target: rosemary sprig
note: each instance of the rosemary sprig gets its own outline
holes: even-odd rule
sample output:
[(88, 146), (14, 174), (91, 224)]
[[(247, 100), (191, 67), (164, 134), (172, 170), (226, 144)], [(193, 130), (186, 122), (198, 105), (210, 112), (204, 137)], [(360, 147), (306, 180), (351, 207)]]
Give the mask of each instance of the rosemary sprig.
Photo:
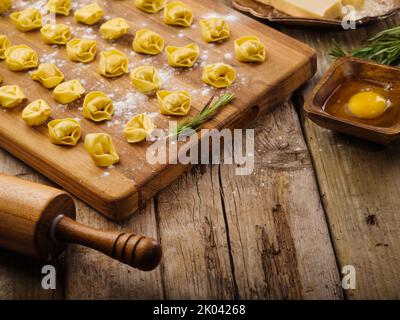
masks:
[(335, 58), (339, 58), (349, 55), (342, 49), (341, 49), (339, 45), (336, 41), (337, 40), (333, 40), (333, 44), (331, 49), (329, 53), (329, 55), (335, 57)]
[(400, 26), (398, 26), (393, 28), (382, 31), (377, 34), (373, 37), (368, 40), (365, 45), (357, 49), (353, 50), (348, 53), (341, 49), (339, 45), (334, 41), (332, 48), (329, 54), (334, 57), (337, 58), (350, 55), (356, 57), (364, 59), (372, 60), (379, 63), (389, 65), (393, 65), (400, 61)]
[(207, 121), (215, 115), (218, 110), (225, 106), (232, 101), (236, 96), (232, 93), (227, 93), (218, 98), (215, 102), (214, 100), (215, 96), (212, 96), (210, 100), (207, 103), (199, 114), (190, 118), (187, 118), (179, 124), (176, 128), (173, 133), (171, 133), (168, 137), (183, 135), (187, 132), (192, 131), (196, 131), (200, 129)]

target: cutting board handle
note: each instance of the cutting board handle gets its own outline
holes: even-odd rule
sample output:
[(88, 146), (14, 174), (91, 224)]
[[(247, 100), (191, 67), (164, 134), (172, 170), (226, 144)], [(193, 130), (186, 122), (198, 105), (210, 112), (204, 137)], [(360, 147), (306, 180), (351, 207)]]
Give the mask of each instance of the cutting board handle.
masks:
[(150, 271), (157, 267), (161, 260), (162, 254), (161, 245), (154, 239), (147, 237), (129, 233), (106, 231), (98, 230), (81, 224), (70, 218), (62, 215), (54, 227), (54, 238), (58, 241), (77, 244), (92, 248), (133, 267), (143, 271)]

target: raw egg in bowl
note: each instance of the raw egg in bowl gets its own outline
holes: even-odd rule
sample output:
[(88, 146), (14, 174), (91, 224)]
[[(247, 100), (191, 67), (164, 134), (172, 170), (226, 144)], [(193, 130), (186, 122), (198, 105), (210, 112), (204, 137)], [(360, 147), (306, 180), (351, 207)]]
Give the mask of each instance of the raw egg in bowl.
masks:
[(374, 119), (379, 117), (383, 115), (392, 105), (391, 101), (382, 95), (377, 93), (373, 91), (362, 91), (353, 95), (348, 102), (347, 107), (347, 111), (353, 116), (357, 118), (364, 119)]

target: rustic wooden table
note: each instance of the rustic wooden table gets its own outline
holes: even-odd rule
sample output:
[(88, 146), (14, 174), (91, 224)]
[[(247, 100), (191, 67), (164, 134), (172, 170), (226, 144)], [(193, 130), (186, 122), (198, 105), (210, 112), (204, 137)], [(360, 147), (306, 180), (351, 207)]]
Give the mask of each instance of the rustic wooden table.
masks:
[[(323, 129), (305, 119), (301, 110), (303, 98), (332, 61), (327, 52), (334, 38), (345, 48), (353, 48), (378, 31), (400, 23), (400, 14), (387, 20), (352, 31), (334, 31), (278, 27), (284, 32), (314, 47), (318, 51), (319, 65), (318, 75), (294, 95), (288, 103), (276, 107), (273, 112), (259, 119), (255, 125), (256, 135), (256, 167), (253, 175), (236, 177), (233, 166), (221, 165), (197, 167), (178, 180), (171, 188), (162, 192), (134, 217), (122, 223), (111, 222), (81, 202), (76, 200), (79, 211), (78, 220), (93, 226), (143, 232), (159, 239), (164, 246), (164, 258), (161, 267), (150, 273), (143, 273), (118, 263), (98, 253), (73, 245), (56, 264), (58, 278), (56, 290), (43, 290), (41, 286), (41, 269), (43, 265), (25, 257), (0, 250), (0, 299), (133, 299), (138, 298), (197, 299), (288, 299), (327, 299), (400, 298), (400, 219), (397, 215), (400, 202), (400, 147), (398, 143), (385, 148)], [(27, 179), (49, 184), (50, 182), (9, 154), (0, 150), (0, 171)], [(342, 290), (340, 286), (341, 271), (344, 265), (353, 265), (356, 269), (356, 290)]]

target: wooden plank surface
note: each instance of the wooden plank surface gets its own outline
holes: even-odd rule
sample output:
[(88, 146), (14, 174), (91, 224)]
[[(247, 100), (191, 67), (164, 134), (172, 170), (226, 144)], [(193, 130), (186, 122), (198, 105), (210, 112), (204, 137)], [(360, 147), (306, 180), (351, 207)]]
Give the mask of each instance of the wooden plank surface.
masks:
[[(201, 81), (202, 65), (223, 62), (231, 64), (237, 72), (237, 79), (234, 85), (227, 90), (236, 93), (237, 98), (209, 123), (209, 127), (218, 128), (250, 114), (245, 111), (261, 101), (263, 106), (268, 107), (273, 103), (281, 102), (303, 83), (311, 77), (315, 70), (315, 54), (312, 49), (227, 7), (209, 0), (199, 2), (191, 0), (186, 1), (197, 17), (193, 28), (178, 28), (165, 25), (162, 20), (161, 13), (150, 15), (135, 8), (132, 0), (112, 2), (100, 0), (99, 3), (109, 17), (125, 17), (131, 26), (131, 32), (119, 40), (111, 43), (97, 36), (100, 23), (92, 27), (83, 26), (73, 21), (72, 13), (69, 17), (57, 17), (57, 22), (70, 25), (75, 38), (95, 38), (98, 52), (115, 48), (125, 53), (129, 59), (130, 70), (145, 63), (153, 65), (168, 76), (162, 87), (167, 90), (188, 90), (192, 97), (191, 115), (198, 113), (214, 92), (222, 93), (206, 85)], [(156, 127), (164, 130), (168, 130), (168, 120), (179, 120), (159, 114), (157, 99), (153, 96), (146, 96), (134, 90), (128, 75), (113, 79), (103, 78), (98, 72), (99, 53), (94, 61), (86, 65), (78, 64), (68, 60), (65, 47), (57, 47), (44, 44), (38, 31), (23, 33), (16, 30), (9, 18), (0, 17), (0, 29), (12, 39), (13, 44), (26, 44), (36, 50), (42, 61), (54, 61), (64, 73), (67, 80), (80, 78), (87, 91), (101, 90), (108, 94), (113, 94), (113, 100), (117, 109), (111, 121), (101, 124), (85, 119), (79, 110), (82, 100), (63, 106), (56, 103), (50, 91), (31, 79), (26, 72), (13, 72), (8, 70), (4, 61), (0, 63), (0, 70), (6, 85), (18, 83), (29, 98), (28, 103), (42, 97), (52, 106), (52, 119), (65, 118), (80, 118), (83, 139), (87, 133), (105, 132), (111, 135), (121, 160), (112, 170), (103, 169), (96, 166), (81, 143), (71, 149), (50, 144), (46, 126), (41, 126), (34, 129), (26, 125), (20, 117), (21, 106), (1, 114), (0, 129), (0, 145), (112, 219), (122, 219), (136, 210), (143, 199), (148, 199), (183, 172), (183, 167), (164, 164), (151, 165), (146, 159), (146, 151), (149, 143), (128, 144), (123, 135), (123, 127), (133, 115), (145, 112), (153, 114)], [(151, 57), (133, 53), (131, 46), (134, 32), (145, 26), (159, 33), (165, 40), (167, 45), (181, 46), (195, 41), (200, 47), (200, 59), (193, 68), (182, 70), (167, 66), (166, 53)], [(257, 36), (268, 46), (268, 58), (265, 63), (257, 64), (242, 63), (234, 59), (233, 40), (248, 34)], [(219, 45), (209, 44), (202, 40), (198, 20), (213, 13), (229, 18), (231, 38)], [(86, 0), (78, 2), (81, 6), (92, 1)], [(131, 101), (128, 94), (136, 93), (136, 97)], [(253, 119), (243, 119), (247, 123)], [(164, 171), (172, 172), (165, 176)]]
[[(96, 227), (121, 228), (157, 236), (165, 247), (165, 256), (161, 268), (147, 275), (128, 270), (102, 255), (73, 246), (66, 256), (66, 267), (61, 260), (60, 276), (66, 279), (65, 298), (136, 298), (141, 289), (146, 293), (141, 298), (227, 297), (244, 298), (341, 298), (343, 293), (339, 289), (339, 271), (343, 265), (354, 264), (357, 271), (357, 290), (344, 292), (346, 298), (398, 298), (399, 222), (397, 217), (398, 197), (398, 144), (386, 149), (327, 131), (302, 118), (302, 124), (306, 134), (306, 146), (299, 128), (299, 122), (291, 104), (287, 104), (258, 121), (256, 127), (256, 169), (254, 175), (247, 177), (234, 177), (233, 168), (226, 165), (196, 168), (182, 177), (168, 189), (162, 192), (142, 210), (138, 216), (117, 224), (109, 222), (78, 200), (78, 219)], [(30, 269), (27, 264), (32, 265), (33, 260), (0, 250), (0, 298), (52, 298), (63, 297), (65, 293), (40, 291), (39, 264)], [(307, 29), (284, 28), (285, 32), (318, 48), (321, 73), (329, 63), (326, 53), (333, 37), (347, 47), (355, 46), (370, 35), (386, 27), (386, 22), (351, 32), (318, 32)], [(2, 172), (49, 183), (6, 152), (0, 151), (0, 167)], [(301, 107), (302, 89), (296, 100), (297, 108)], [(389, 25), (398, 24), (398, 17), (389, 20)], [(244, 195), (254, 195), (255, 203), (249, 201)], [(338, 269), (332, 253), (332, 246), (337, 257)], [(329, 244), (327, 224), (333, 242)], [(313, 177), (313, 164), (319, 187)], [(58, 283), (60, 288), (65, 287), (61, 278)], [(307, 149), (311, 150), (312, 164)], [(303, 89), (308, 91), (312, 84)]]
[[(163, 299), (163, 291), (161, 275), (161, 269), (159, 268), (151, 272), (143, 272), (120, 263), (102, 254), (80, 246), (69, 246), (66, 256), (66, 277), (67, 281), (65, 295), (66, 299)], [(87, 206), (82, 202), (77, 200), (77, 219), (85, 224), (106, 230), (122, 230), (126, 232), (140, 233), (158, 239), (157, 226), (155, 218), (154, 206), (154, 202), (150, 200), (145, 207), (139, 211), (136, 215), (126, 221), (117, 223), (110, 221), (96, 211)]]
[(231, 252), (239, 298), (246, 299), (341, 299), (341, 292), (338, 285), (339, 277), (326, 223), (308, 151), (302, 136), (297, 116), (292, 104), (288, 103), (258, 121), (255, 130), (255, 157), (256, 161), (254, 173), (248, 176), (235, 176), (235, 167), (226, 165), (220, 167), (221, 190), (229, 233)]
[[(399, 157), (400, 153), (399, 144), (395, 143), (387, 148), (322, 129), (308, 120), (303, 118), (303, 123), (306, 139), (313, 158), (316, 173), (340, 268), (346, 265), (353, 265), (356, 269), (357, 289), (344, 292), (349, 299), (400, 299), (400, 281), (399, 270), (400, 248), (400, 218), (398, 214), (400, 185), (398, 178), (400, 171)], [(400, 24), (400, 13), (392, 18), (354, 31), (342, 32), (311, 31), (305, 32), (291, 28), (283, 28), (284, 32), (318, 49), (319, 72), (317, 77), (305, 88), (299, 92), (298, 107), (302, 108), (303, 97), (307, 94), (332, 60), (327, 54), (331, 46), (332, 39), (336, 39), (345, 49), (355, 48), (377, 32)]]
[[(60, 257), (58, 261), (48, 263), (40, 261), (36, 261), (29, 257), (27, 257), (4, 250), (0, 250), (0, 299), (63, 299), (65, 283), (64, 274), (64, 257)], [(6, 152), (0, 149), (0, 172), (9, 174), (40, 183), (51, 184), (51, 182), (38, 174), (32, 169)], [(51, 264), (56, 268), (57, 276), (57, 283), (56, 290), (43, 290), (41, 283), (43, 275), (41, 273), (42, 267), (47, 264)]]

